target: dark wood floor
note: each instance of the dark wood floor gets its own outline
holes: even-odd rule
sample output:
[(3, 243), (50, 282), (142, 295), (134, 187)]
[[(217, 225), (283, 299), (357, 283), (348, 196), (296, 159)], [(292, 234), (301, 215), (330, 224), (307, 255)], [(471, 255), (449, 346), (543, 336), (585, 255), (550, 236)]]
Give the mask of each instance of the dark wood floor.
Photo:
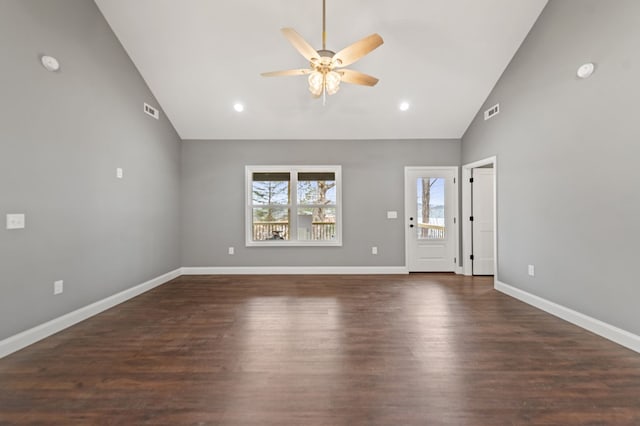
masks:
[(640, 355), (494, 291), (489, 278), (420, 274), (407, 276), (250, 276), (182, 277), (12, 355), (0, 360), (0, 424), (97, 424), (354, 425), (363, 424), (388, 425), (617, 424), (640, 425)]

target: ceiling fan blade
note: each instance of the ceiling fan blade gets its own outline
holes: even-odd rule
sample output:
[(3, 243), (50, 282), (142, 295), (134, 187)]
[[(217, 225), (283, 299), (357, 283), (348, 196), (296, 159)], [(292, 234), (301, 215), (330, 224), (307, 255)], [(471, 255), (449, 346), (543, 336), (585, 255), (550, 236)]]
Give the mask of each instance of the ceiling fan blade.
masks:
[(290, 70), (284, 70), (280, 71), (268, 72), (261, 73), (261, 76), (266, 77), (285, 76), (289, 76), (306, 75), (311, 73), (313, 71), (310, 69), (292, 69)]
[(333, 59), (337, 67), (345, 67), (355, 62), (378, 47), (383, 44), (383, 40), (381, 36), (375, 33), (356, 42), (336, 53), (333, 57)]
[(289, 41), (298, 51), (301, 55), (311, 62), (315, 60), (319, 60), (320, 56), (317, 51), (302, 38), (294, 29), (290, 28), (282, 28), (281, 31)]
[(378, 82), (380, 80), (374, 77), (357, 71), (346, 69), (342, 69), (337, 71), (338, 73), (342, 75), (341, 80), (342, 82), (361, 85), (370, 86), (375, 86)]

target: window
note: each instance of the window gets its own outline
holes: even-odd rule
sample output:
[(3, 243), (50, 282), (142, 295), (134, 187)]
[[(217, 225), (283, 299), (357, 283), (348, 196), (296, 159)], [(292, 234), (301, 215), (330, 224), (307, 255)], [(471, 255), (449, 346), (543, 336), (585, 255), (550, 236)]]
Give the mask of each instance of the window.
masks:
[(447, 238), (446, 232), (445, 213), (445, 179), (440, 177), (435, 178), (431, 177), (421, 177), (417, 179), (417, 209), (416, 216), (418, 219), (418, 226), (416, 229), (419, 240), (443, 240)]
[(341, 234), (341, 166), (246, 166), (247, 187), (246, 230), (246, 246), (338, 246), (342, 245)]

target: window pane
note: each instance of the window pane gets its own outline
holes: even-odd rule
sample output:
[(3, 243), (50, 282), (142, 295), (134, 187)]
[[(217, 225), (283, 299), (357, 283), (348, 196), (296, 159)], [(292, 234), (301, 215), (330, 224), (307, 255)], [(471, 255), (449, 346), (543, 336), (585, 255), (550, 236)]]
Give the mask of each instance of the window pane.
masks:
[(418, 223), (417, 231), (418, 235), (418, 239), (425, 239), (432, 240), (445, 239), (446, 233), (444, 196), (445, 192), (445, 178), (434, 178), (424, 177), (417, 179), (417, 201), (418, 209), (417, 213)]
[(284, 205), (289, 204), (289, 185), (290, 173), (253, 173), (252, 190), (252, 204), (256, 205), (272, 205), (277, 204)]
[(298, 209), (298, 240), (329, 241), (336, 239), (336, 208), (330, 207), (325, 207), (321, 208), (302, 208)]
[(335, 173), (331, 172), (305, 173), (298, 173), (298, 186), (297, 190), (298, 200), (298, 204), (336, 204), (336, 188)]
[(253, 208), (252, 236), (254, 241), (271, 240), (289, 240), (289, 209), (285, 208), (271, 207), (261, 207), (259, 208)]

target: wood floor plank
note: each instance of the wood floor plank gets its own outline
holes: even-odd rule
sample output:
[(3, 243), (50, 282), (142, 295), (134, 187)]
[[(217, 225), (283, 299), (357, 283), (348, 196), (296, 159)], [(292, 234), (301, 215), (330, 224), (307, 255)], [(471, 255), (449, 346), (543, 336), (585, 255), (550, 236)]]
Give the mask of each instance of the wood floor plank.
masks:
[(491, 277), (460, 277), (448, 274), (413, 274), (402, 276), (184, 276), (0, 360), (0, 424), (229, 425), (449, 425), (499, 425), (526, 424), (555, 425), (640, 425), (640, 355), (493, 290)]

